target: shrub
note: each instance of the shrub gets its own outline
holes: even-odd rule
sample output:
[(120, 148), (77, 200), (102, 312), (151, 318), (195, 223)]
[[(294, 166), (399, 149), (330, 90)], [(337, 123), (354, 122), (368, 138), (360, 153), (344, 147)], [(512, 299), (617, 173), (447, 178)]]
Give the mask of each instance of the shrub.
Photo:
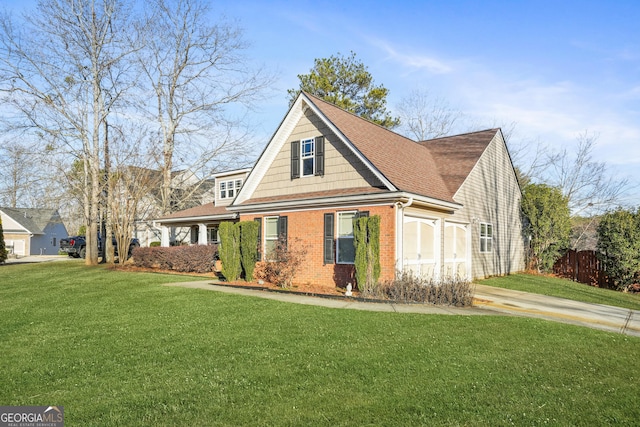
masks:
[(376, 215), (371, 217), (360, 217), (354, 221), (353, 231), (354, 235), (355, 257), (354, 268), (355, 266), (355, 276), (358, 287), (361, 291), (367, 291), (373, 288), (378, 282), (380, 275), (380, 242), (379, 238), (380, 232), (380, 217)]
[(238, 223), (240, 230), (240, 255), (242, 268), (244, 272), (245, 281), (251, 281), (253, 277), (257, 256), (259, 223), (255, 221), (245, 221)]
[(151, 247), (147, 248), (139, 247), (133, 249), (132, 257), (134, 266), (146, 268), (154, 268), (181, 272), (208, 273), (214, 271), (215, 263), (218, 253), (218, 249), (216, 245), (207, 246), (203, 245), (195, 245), (193, 246), (157, 247)]
[(3, 230), (1, 217), (0, 219), (0, 264), (5, 262), (7, 258), (7, 251), (5, 245)]
[(238, 224), (225, 221), (221, 223), (219, 228), (220, 244), (219, 254), (222, 265), (222, 273), (227, 281), (234, 281), (238, 279), (241, 273), (242, 269), (240, 254), (240, 229)]
[(385, 281), (372, 288), (360, 293), (362, 296), (390, 300), (405, 303), (413, 302), (422, 303), (428, 303), (440, 305), (448, 305), (460, 307), (471, 306), (473, 297), (473, 288), (470, 281), (459, 278), (448, 278), (440, 282), (436, 282), (419, 276), (409, 270), (396, 271), (396, 277), (392, 280)]
[(161, 246), (161, 242), (159, 241), (152, 241), (154, 242), (150, 242), (149, 247), (159, 247)]
[(308, 251), (306, 246), (302, 246), (298, 238), (288, 243), (282, 240), (278, 241), (269, 256), (274, 259), (262, 263), (260, 267), (255, 273), (257, 277), (271, 283), (273, 283), (283, 288), (289, 288), (299, 268), (305, 260)]
[(640, 269), (640, 210), (636, 212), (620, 209), (604, 214), (598, 226), (598, 245), (599, 257), (605, 268), (606, 274), (612, 279), (619, 290), (624, 290), (630, 285), (638, 282)]

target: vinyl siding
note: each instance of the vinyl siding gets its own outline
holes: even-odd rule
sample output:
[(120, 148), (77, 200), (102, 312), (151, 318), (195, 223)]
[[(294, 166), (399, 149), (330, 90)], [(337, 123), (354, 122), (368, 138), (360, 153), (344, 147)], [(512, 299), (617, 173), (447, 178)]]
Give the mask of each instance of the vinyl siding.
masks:
[[(522, 196), (505, 143), (498, 132), (454, 197), (455, 202), (461, 203), (464, 207), (451, 216), (450, 220), (471, 224), (472, 277), (477, 278), (514, 273), (525, 269), (525, 244), (520, 206)], [(493, 225), (493, 251), (489, 253), (480, 253), (480, 223), (489, 223)]]
[[(251, 198), (259, 198), (334, 190), (349, 188), (378, 187), (382, 185), (369, 169), (348, 149), (344, 145), (340, 139), (313, 114), (311, 110), (307, 110), (297, 124), (253, 194)], [(293, 180), (290, 179), (291, 142), (313, 137), (325, 136), (325, 171), (324, 176), (301, 177)]]

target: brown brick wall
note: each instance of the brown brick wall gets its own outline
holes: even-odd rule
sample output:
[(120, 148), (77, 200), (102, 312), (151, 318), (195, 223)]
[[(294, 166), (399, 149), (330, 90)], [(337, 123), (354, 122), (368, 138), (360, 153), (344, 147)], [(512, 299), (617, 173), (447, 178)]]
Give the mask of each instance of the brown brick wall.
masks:
[[(354, 283), (354, 265), (337, 264), (323, 265), (323, 238), (324, 214), (356, 210), (354, 209), (328, 209), (326, 210), (314, 210), (297, 212), (271, 213), (267, 215), (241, 215), (240, 221), (251, 220), (268, 216), (284, 215), (288, 217), (288, 246), (299, 245), (308, 247), (306, 262), (294, 279), (294, 284), (306, 284), (323, 285), (329, 287), (345, 287), (349, 282)], [(369, 211), (370, 216), (379, 215), (381, 219), (380, 246), (381, 280), (393, 278), (395, 270), (395, 208), (391, 205), (386, 206), (377, 206), (359, 207), (357, 211)]]

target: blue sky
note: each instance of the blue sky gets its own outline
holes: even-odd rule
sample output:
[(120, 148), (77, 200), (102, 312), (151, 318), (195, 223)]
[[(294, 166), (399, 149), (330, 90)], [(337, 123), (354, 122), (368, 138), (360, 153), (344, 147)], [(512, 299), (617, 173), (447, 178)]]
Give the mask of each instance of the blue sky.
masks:
[[(246, 54), (276, 72), (278, 77), (271, 97), (259, 105), (253, 119), (266, 143), (287, 111), (287, 90), (298, 85), (297, 75), (308, 73), (315, 59), (353, 52), (368, 68), (377, 83), (389, 88), (388, 107), (393, 111), (401, 99), (415, 89), (426, 90), (457, 108), (477, 127), (492, 127), (516, 122), (514, 143), (539, 143), (556, 148), (575, 148), (577, 135), (586, 132), (598, 135), (595, 158), (607, 163), (611, 172), (630, 179), (635, 187), (624, 202), (640, 207), (640, 22), (640, 2), (636, 0), (580, 1), (569, 0), (557, 1), (345, 1), (261, 1), (225, 0), (212, 3), (213, 10), (237, 20), (251, 46)], [(3, 2), (19, 9), (34, 2)]]

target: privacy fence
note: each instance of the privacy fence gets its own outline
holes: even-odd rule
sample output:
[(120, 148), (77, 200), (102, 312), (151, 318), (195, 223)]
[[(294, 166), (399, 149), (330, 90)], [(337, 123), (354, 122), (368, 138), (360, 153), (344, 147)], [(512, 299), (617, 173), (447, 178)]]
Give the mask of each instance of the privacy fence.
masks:
[(615, 289), (613, 282), (606, 274), (604, 267), (598, 257), (596, 251), (579, 251), (571, 250), (556, 262), (553, 269), (556, 275), (596, 287), (604, 288)]

